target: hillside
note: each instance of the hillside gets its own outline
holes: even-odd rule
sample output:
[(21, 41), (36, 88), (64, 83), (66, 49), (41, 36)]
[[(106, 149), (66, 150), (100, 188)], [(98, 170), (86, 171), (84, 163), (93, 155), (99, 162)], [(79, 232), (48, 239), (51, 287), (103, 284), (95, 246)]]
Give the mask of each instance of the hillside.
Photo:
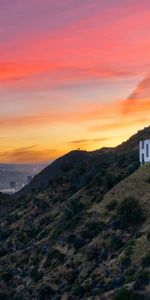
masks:
[[(78, 151), (72, 152), (56, 161), (34, 178), (30, 185), (14, 197), (8, 200), (9, 208), (4, 210), (1, 219), (1, 242), (0, 246), (1, 270), (0, 299), (56, 299), (69, 300), (84, 299), (117, 300), (130, 299), (134, 300), (149, 299), (150, 295), (149, 279), (150, 257), (150, 165), (139, 167), (138, 160), (138, 140), (150, 136), (150, 127), (148, 127), (115, 149), (102, 149), (91, 153)], [(5, 201), (2, 200), (1, 204), (3, 209)]]
[(84, 151), (73, 151), (56, 160), (36, 176), (33, 178), (32, 182), (19, 193), (17, 197), (38, 191), (42, 191), (54, 184), (64, 181), (68, 183), (68, 188), (73, 190), (69, 193), (73, 193), (81, 188), (85, 186), (92, 181), (95, 176), (103, 178), (105, 173), (109, 173), (116, 177), (116, 181), (124, 178), (129, 175), (136, 170), (139, 166), (139, 156), (138, 149), (139, 141), (150, 137), (150, 126), (140, 131), (133, 136), (127, 141), (115, 148), (104, 148), (94, 151), (90, 152)]

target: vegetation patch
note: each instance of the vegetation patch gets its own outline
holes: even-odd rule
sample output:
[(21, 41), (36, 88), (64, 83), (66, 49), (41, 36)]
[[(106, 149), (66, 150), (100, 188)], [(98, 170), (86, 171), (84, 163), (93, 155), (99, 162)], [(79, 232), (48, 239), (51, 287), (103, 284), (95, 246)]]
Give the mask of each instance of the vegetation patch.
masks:
[(125, 198), (120, 204), (117, 209), (117, 215), (119, 219), (120, 223), (120, 227), (123, 229), (127, 229), (131, 226), (136, 226), (142, 223), (144, 219), (142, 210), (139, 203), (136, 199), (132, 197), (127, 197), (129, 198)]
[(144, 297), (141, 295), (137, 293), (133, 290), (129, 290), (125, 288), (121, 288), (123, 289), (118, 290), (115, 295), (114, 298), (114, 300), (144, 300)]

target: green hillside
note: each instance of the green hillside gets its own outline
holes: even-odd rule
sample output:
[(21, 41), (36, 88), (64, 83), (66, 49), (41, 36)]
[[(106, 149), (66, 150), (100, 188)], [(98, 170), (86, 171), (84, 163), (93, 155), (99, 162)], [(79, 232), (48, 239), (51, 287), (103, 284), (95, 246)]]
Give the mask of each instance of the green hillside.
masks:
[[(31, 184), (14, 198), (1, 201), (2, 214), (0, 219), (1, 223), (0, 242), (0, 263), (1, 267), (0, 299), (51, 299), (74, 300), (78, 299), (123, 300), (150, 299), (149, 275), (150, 265), (150, 164), (138, 168), (137, 149), (139, 133), (128, 141), (119, 147), (112, 149), (103, 149), (91, 154), (74, 152), (56, 161), (52, 167), (50, 166), (35, 178)], [(129, 155), (129, 146), (131, 142), (133, 147)], [(49, 176), (52, 169), (54, 174)], [(43, 188), (44, 177), (46, 182)], [(90, 170), (92, 175), (88, 177)], [(145, 128), (143, 132), (145, 137)], [(76, 164), (74, 158), (76, 156)], [(148, 127), (147, 136), (149, 131)]]

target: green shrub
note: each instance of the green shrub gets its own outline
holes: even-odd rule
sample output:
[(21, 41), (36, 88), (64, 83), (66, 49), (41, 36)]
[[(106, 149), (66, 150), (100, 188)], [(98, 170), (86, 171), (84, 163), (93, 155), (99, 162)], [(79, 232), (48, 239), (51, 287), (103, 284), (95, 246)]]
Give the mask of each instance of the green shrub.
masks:
[(48, 216), (45, 216), (41, 218), (39, 222), (39, 226), (41, 226), (45, 225), (45, 226), (50, 224), (52, 220), (52, 218), (49, 214)]
[(124, 267), (128, 267), (131, 263), (131, 257), (128, 255), (123, 255), (120, 261), (121, 265)]
[(114, 300), (144, 300), (143, 296), (140, 295), (135, 292), (136, 291), (130, 290), (125, 289), (127, 288), (121, 288), (123, 289), (118, 290), (115, 295), (114, 298)]
[(51, 266), (60, 265), (58, 264), (63, 264), (65, 257), (65, 255), (58, 250), (54, 248), (51, 248), (48, 253), (47, 256), (44, 266), (46, 268), (50, 267)]
[(90, 222), (86, 224), (88, 231), (92, 231), (95, 235), (101, 232), (102, 231), (103, 231), (105, 224), (104, 222)]
[(100, 255), (100, 249), (96, 246), (92, 246), (88, 248), (86, 252), (86, 255), (87, 261), (93, 261), (93, 260), (97, 261), (99, 259)]
[[(102, 201), (104, 197), (102, 194), (98, 194), (95, 200), (96, 204), (97, 203), (103, 202)], [(95, 198), (95, 197), (94, 196), (94, 198)]]
[(1, 249), (0, 247), (0, 257), (2, 257), (6, 255), (7, 255), (8, 252), (6, 248), (2, 247)]
[(78, 214), (82, 210), (83, 206), (83, 205), (79, 200), (73, 199), (69, 201), (68, 204), (67, 208), (64, 211), (63, 218), (67, 221), (68, 221)]
[(115, 251), (116, 251), (123, 247), (123, 242), (120, 238), (114, 237), (113, 237), (110, 242), (110, 246), (112, 250), (113, 249)]
[(148, 232), (147, 235), (147, 240), (150, 241), (150, 232)]
[(130, 282), (134, 281), (135, 269), (132, 267), (128, 268), (128, 269), (125, 274), (125, 281), (126, 283), (130, 283)]
[(36, 267), (31, 271), (30, 275), (34, 281), (34, 282), (38, 282), (43, 276), (43, 273), (38, 271)]
[(9, 283), (12, 279), (13, 277), (11, 272), (7, 271), (3, 273), (2, 272), (2, 276), (1, 274), (3, 280), (5, 283)]
[(139, 270), (136, 274), (136, 279), (141, 279), (145, 281), (146, 280), (147, 282), (150, 278), (150, 276), (149, 271), (147, 271), (143, 269)]
[(129, 240), (125, 248), (125, 254), (128, 256), (132, 254), (134, 246), (135, 246), (135, 241), (131, 239), (132, 240)]
[(83, 296), (85, 291), (84, 292), (84, 287), (82, 285), (78, 284), (76, 284), (73, 289), (73, 293), (77, 296), (82, 297)]
[(84, 239), (92, 239), (98, 235), (99, 233), (103, 231), (105, 224), (104, 222), (90, 222), (85, 224), (86, 229), (82, 230), (80, 233), (81, 237)]
[(10, 300), (10, 297), (7, 295), (8, 294), (2, 291), (0, 291), (0, 299), (3, 300), (3, 299), (6, 300)]
[(142, 266), (145, 267), (149, 267), (150, 265), (150, 253), (149, 253), (145, 255), (142, 260)]
[(107, 204), (107, 209), (111, 211), (114, 210), (117, 205), (117, 201), (116, 200), (112, 200), (111, 202)]
[(146, 181), (146, 182), (150, 184), (150, 177), (148, 177)]
[(128, 226), (135, 226), (141, 224), (144, 218), (143, 217), (143, 213), (140, 206), (139, 202), (135, 199), (131, 197), (127, 197), (129, 198), (125, 198), (120, 204), (117, 209), (117, 214), (120, 222), (120, 226), (122, 229), (126, 229), (130, 227)]
[(49, 207), (49, 205), (47, 201), (39, 199), (40, 198), (34, 197), (33, 200), (34, 205), (39, 209), (44, 210), (48, 209)]

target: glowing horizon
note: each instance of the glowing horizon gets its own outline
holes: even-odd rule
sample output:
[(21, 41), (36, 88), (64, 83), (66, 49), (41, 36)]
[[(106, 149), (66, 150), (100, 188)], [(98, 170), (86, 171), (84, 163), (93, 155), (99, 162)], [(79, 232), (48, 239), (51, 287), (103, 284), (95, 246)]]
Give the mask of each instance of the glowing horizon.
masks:
[(13, 3), (9, 1), (0, 2), (0, 140), (1, 144), (0, 153), (0, 162), (30, 163), (41, 162), (52, 160), (67, 152), (75, 149), (92, 150), (103, 147), (111, 147), (119, 144), (140, 129), (150, 125), (150, 20), (150, 2), (146, 0), (140, 1), (130, 0), (108, 0), (104, 1), (90, 0), (63, 0), (59, 2), (52, 0), (14, 0)]

